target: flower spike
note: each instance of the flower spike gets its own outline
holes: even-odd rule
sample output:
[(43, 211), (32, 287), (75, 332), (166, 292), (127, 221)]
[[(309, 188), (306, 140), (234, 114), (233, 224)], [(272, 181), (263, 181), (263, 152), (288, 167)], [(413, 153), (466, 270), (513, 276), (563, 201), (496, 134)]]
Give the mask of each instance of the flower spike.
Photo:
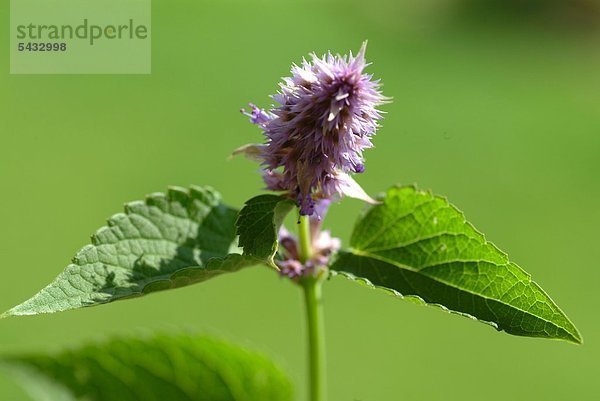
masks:
[(390, 100), (382, 95), (379, 82), (363, 71), (368, 65), (365, 59), (366, 41), (356, 55), (344, 56), (328, 54), (322, 57), (312, 54), (310, 61), (304, 60), (301, 65), (292, 65), (290, 77), (284, 78), (279, 91), (271, 98), (278, 104), (267, 111), (250, 103), (250, 111), (241, 110), (251, 121), (262, 129), (266, 139), (266, 144), (243, 148), (241, 152), (261, 161), (264, 168), (263, 176), (268, 189), (285, 192), (298, 203), (301, 215), (312, 215), (315, 211), (315, 204), (320, 199), (333, 199), (345, 195), (352, 196), (372, 201), (348, 174), (365, 172), (363, 150), (373, 146), (371, 140), (379, 125), (382, 114), (376, 107)]

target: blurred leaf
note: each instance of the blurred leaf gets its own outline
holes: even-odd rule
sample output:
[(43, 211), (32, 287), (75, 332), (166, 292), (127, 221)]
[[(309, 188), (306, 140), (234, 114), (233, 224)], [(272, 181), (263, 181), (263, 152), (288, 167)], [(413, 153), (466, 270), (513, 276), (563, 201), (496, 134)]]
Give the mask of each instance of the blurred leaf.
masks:
[(465, 220), (465, 216), (444, 198), (410, 187), (396, 187), (389, 190), (382, 204), (371, 208), (357, 223), (350, 242), (351, 250), (340, 254), (331, 269), (347, 277), (391, 292), (399, 297), (407, 297), (446, 308), (452, 311), (478, 319), (510, 334), (536, 337), (557, 338), (581, 344), (581, 336), (566, 316), (541, 288), (528, 275)]
[(294, 203), (280, 196), (274, 195), (261, 195), (248, 200), (240, 212), (237, 224), (239, 237), (239, 246), (243, 248), (244, 255), (255, 257), (274, 267), (273, 258), (277, 250), (277, 236), (279, 228), (282, 224), (284, 219), (293, 207)]
[(55, 355), (41, 355), (8, 357), (0, 360), (2, 364), (29, 393), (35, 401), (69, 401), (73, 400), (100, 401), (286, 401), (292, 400), (292, 391), (289, 379), (274, 363), (262, 355), (207, 337), (187, 335), (158, 335), (147, 339), (129, 338), (114, 339), (103, 344), (89, 346)]
[[(193, 187), (188, 190), (181, 188), (170, 188), (167, 194), (158, 193), (148, 196), (145, 201), (132, 202), (125, 205), (125, 211), (110, 218), (107, 226), (101, 228), (92, 237), (92, 243), (78, 252), (73, 261), (54, 281), (32, 298), (6, 312), (2, 317), (48, 313), (101, 304), (117, 300), (201, 282), (224, 273), (236, 271), (244, 267), (257, 264), (265, 259), (264, 253), (254, 252), (249, 256), (241, 256), (237, 244), (235, 223), (239, 212), (222, 203), (219, 193), (207, 187)], [(274, 250), (276, 232), (269, 218), (272, 214), (250, 223), (247, 216), (240, 219), (244, 235), (252, 231), (246, 226), (253, 222), (252, 229), (259, 240), (272, 241), (265, 245), (255, 242), (256, 247), (267, 247)]]

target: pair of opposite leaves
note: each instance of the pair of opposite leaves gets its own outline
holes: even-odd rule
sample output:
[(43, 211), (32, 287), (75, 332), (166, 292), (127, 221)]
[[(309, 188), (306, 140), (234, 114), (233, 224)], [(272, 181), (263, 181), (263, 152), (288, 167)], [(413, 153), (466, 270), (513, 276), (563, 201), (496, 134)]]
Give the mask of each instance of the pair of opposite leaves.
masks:
[[(350, 249), (339, 251), (330, 267), (332, 273), (388, 292), (399, 297), (441, 307), (446, 310), (477, 319), (514, 335), (562, 339), (581, 344), (581, 336), (573, 324), (544, 291), (527, 274), (466, 221), (464, 215), (444, 198), (409, 186), (390, 188), (378, 205), (372, 206), (357, 222), (350, 240)], [(277, 253), (277, 233), (285, 217), (294, 206), (291, 202), (277, 195), (260, 195), (249, 200), (239, 212), (223, 203), (219, 194), (210, 187), (193, 187), (189, 189), (174, 187), (167, 192), (149, 195), (145, 200), (126, 204), (124, 213), (115, 215), (92, 236), (92, 243), (78, 252), (73, 261), (53, 282), (30, 299), (6, 312), (2, 317), (48, 313), (95, 305), (204, 281), (215, 276), (258, 264), (272, 265)]]

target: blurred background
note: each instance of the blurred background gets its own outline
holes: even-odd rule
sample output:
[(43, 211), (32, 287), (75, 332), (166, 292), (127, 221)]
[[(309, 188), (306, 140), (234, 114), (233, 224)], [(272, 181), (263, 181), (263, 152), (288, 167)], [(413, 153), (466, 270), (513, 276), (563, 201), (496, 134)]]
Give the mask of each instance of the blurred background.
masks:
[[(575, 322), (585, 338), (584, 346), (509, 336), (475, 322), (393, 298), (338, 278), (326, 285), (329, 394), (332, 401), (565, 400), (599, 400), (600, 386), (597, 379), (600, 356), (600, 321), (598, 317), (600, 197), (600, 2), (589, 0), (441, 0), (245, 1), (153, 0), (153, 62), (151, 75), (8, 76), (8, 59), (1, 57), (0, 92), (0, 309), (5, 310), (29, 297), (56, 276), (107, 217), (121, 210), (121, 204), (172, 185), (209, 184), (220, 190), (228, 203), (238, 207), (262, 186), (255, 164), (242, 159), (226, 160), (231, 150), (245, 143), (262, 141), (261, 134), (237, 111), (249, 101), (268, 107), (280, 77), (311, 51), (354, 52), (368, 38), (369, 71), (384, 81), (384, 93), (394, 98), (372, 150), (367, 151), (367, 172), (357, 179), (373, 195), (396, 183), (414, 183), (449, 197), (474, 224), (539, 282)], [(130, 301), (65, 313), (0, 321), (0, 353), (58, 350), (115, 334), (181, 329), (212, 333), (273, 355), (294, 378), (299, 400), (305, 399), (305, 343), (300, 291), (265, 268), (252, 268), (198, 285)], [(345, 199), (328, 217), (327, 226), (346, 241), (362, 203)], [(24, 392), (0, 375), (0, 400), (26, 401)], [(8, 30), (0, 30), (1, 53), (8, 56)], [(9, 2), (0, 3), (0, 16), (8, 22)]]

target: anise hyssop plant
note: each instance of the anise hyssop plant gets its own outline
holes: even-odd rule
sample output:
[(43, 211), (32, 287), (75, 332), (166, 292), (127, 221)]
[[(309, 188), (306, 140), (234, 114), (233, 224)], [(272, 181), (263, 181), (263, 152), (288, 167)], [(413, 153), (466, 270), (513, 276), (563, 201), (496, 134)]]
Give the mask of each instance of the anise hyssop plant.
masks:
[[(444, 198), (411, 186), (393, 186), (382, 196), (372, 199), (352, 177), (365, 172), (363, 152), (370, 148), (382, 117), (380, 107), (391, 100), (382, 94), (379, 81), (366, 72), (364, 44), (355, 56), (315, 55), (292, 67), (291, 76), (283, 80), (278, 91), (272, 98), (275, 104), (265, 109), (253, 105), (242, 111), (264, 134), (264, 143), (241, 146), (233, 154), (243, 154), (259, 162), (266, 188), (273, 193), (259, 195), (248, 200), (240, 211), (224, 204), (216, 191), (209, 187), (171, 188), (165, 193), (150, 194), (145, 200), (128, 203), (123, 213), (116, 214), (92, 236), (92, 243), (78, 252), (69, 266), (49, 285), (32, 298), (6, 312), (4, 316), (31, 315), (96, 305), (196, 283), (250, 266), (265, 265), (304, 289), (308, 326), (310, 397), (312, 401), (325, 401), (324, 371), (325, 367), (322, 304), (322, 287), (328, 277), (339, 276), (402, 298), (407, 298), (481, 321), (512, 335), (560, 339), (580, 344), (581, 336), (569, 319), (532, 278), (471, 225), (460, 211)], [(348, 246), (321, 228), (329, 207), (346, 196), (361, 199), (371, 205), (357, 221)], [(283, 221), (290, 212), (295, 214), (293, 227), (283, 227)]]

